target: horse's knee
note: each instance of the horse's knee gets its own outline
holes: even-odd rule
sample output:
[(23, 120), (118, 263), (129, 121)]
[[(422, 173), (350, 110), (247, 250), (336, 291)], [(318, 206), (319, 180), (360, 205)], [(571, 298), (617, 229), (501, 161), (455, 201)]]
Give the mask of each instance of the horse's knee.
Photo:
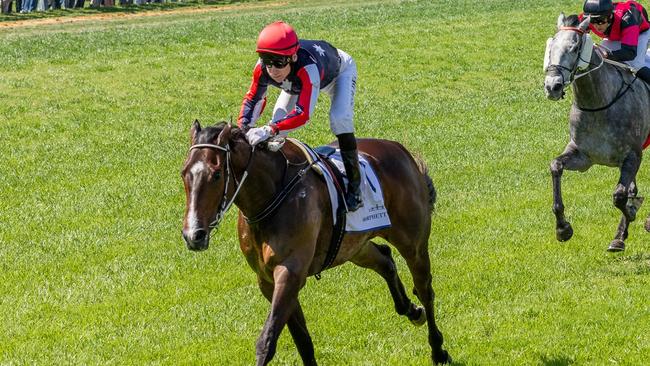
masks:
[(618, 185), (613, 194), (613, 202), (616, 207), (620, 207), (624, 206), (627, 202), (628, 197), (627, 190), (622, 185)]
[(562, 162), (558, 159), (555, 159), (551, 162), (550, 167), (550, 171), (553, 176), (561, 176), (563, 171), (563, 166)]

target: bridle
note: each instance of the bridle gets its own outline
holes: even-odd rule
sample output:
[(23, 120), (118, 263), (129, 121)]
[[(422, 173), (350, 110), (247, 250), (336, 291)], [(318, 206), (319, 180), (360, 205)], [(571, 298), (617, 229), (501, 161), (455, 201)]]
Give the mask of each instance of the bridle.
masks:
[[(579, 56), (573, 69), (557, 64), (552, 64), (546, 65), (547, 60), (550, 60), (550, 51), (549, 44), (553, 37), (547, 41), (547, 53), (545, 56), (545, 72), (555, 69), (560, 75), (562, 79), (563, 85), (562, 98), (565, 94), (564, 90), (578, 79), (587, 75), (599, 69), (606, 63), (616, 66), (616, 70), (621, 77), (622, 83), (615, 97), (608, 103), (602, 107), (594, 108), (584, 108), (576, 105), (577, 109), (587, 112), (598, 112), (609, 108), (621, 98), (631, 87), (637, 78), (635, 69), (626, 64), (608, 59), (604, 56), (600, 46), (593, 44), (591, 39), (585, 31), (577, 27), (564, 26), (559, 28), (559, 30), (566, 30), (575, 32), (581, 34), (579, 50)], [(595, 64), (591, 63), (591, 58), (592, 50), (585, 50), (584, 48), (586, 43), (592, 43), (589, 47), (596, 50), (596, 53), (600, 59), (600, 63), (594, 67)], [(619, 69), (626, 69), (635, 74), (635, 78), (628, 84)], [(567, 70), (570, 74), (570, 79), (566, 80), (561, 70)], [(587, 70), (579, 74), (578, 70)]]
[[(548, 59), (550, 60), (550, 53), (549, 42), (555, 38), (550, 38), (547, 42), (547, 55), (545, 55), (545, 66), (544, 71), (546, 72), (555, 70), (559, 74), (562, 79), (563, 87), (565, 89), (578, 79), (587, 75), (603, 66), (606, 59), (601, 53), (602, 51), (597, 46), (593, 45), (592, 41), (586, 31), (578, 27), (563, 26), (559, 28), (559, 31), (572, 31), (580, 34), (578, 57), (573, 68), (569, 68), (559, 64), (550, 64), (546, 65)], [(597, 53), (601, 61), (596, 67), (591, 68), (589, 67), (596, 65), (591, 63), (590, 59), (592, 50), (585, 50), (585, 46), (587, 43), (591, 43), (591, 48), (597, 50)], [(568, 80), (566, 79), (562, 70), (568, 71), (570, 76)], [(580, 73), (577, 72), (582, 69), (587, 71)], [(586, 51), (589, 55), (583, 55)]]
[[(255, 149), (254, 145), (251, 146), (251, 152), (244, 172), (239, 182), (238, 181), (232, 169), (230, 145), (226, 144), (225, 147), (219, 145), (203, 143), (205, 144), (196, 144), (191, 146), (189, 150), (206, 148), (219, 150), (226, 152), (226, 181), (224, 187), (224, 192), (222, 197), (220, 206), (216, 214), (215, 218), (208, 226), (211, 230), (218, 227), (225, 214), (232, 205), (248, 175), (248, 170), (251, 164)], [(227, 198), (229, 182), (231, 175), (235, 185), (235, 190), (229, 202)]]

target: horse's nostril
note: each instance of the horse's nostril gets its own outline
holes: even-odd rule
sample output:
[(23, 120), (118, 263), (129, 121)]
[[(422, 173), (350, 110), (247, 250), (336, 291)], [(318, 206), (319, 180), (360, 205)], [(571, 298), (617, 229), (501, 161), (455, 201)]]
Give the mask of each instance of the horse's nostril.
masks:
[(194, 232), (194, 241), (203, 241), (205, 238), (207, 234), (207, 232), (206, 231), (202, 229), (199, 229)]
[(562, 88), (562, 84), (558, 83), (553, 85), (552, 90), (556, 92), (560, 91)]

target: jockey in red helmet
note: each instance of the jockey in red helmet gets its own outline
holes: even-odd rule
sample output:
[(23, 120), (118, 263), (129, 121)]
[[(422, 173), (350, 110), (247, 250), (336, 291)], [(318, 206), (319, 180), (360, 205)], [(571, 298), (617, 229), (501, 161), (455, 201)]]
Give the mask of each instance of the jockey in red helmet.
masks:
[[(349, 211), (354, 211), (363, 205), (360, 192), (360, 177), (356, 140), (354, 135), (353, 116), (354, 96), (356, 88), (357, 68), (351, 56), (324, 41), (308, 40), (299, 40), (293, 28), (286, 23), (279, 21), (267, 25), (259, 35), (256, 48), (259, 58), (253, 70), (252, 83), (244, 98), (238, 120), (238, 127), (243, 128), (251, 127), (246, 134), (249, 143), (254, 145), (279, 133), (285, 134), (304, 125), (308, 122), (315, 107), (319, 94), (322, 90), (330, 96), (331, 104), (329, 116), (330, 128), (338, 140), (342, 158), (349, 183), (346, 195), (346, 204)], [(282, 89), (274, 107), (272, 119), (268, 125), (261, 127), (254, 127), (266, 104), (266, 93), (269, 85)]]
[(581, 21), (585, 15), (590, 17), (590, 28), (592, 32), (603, 39), (601, 45), (609, 49), (605, 57), (617, 61), (624, 62), (638, 70), (635, 75), (650, 84), (650, 69), (646, 65), (646, 54), (648, 46), (650, 24), (648, 20), (648, 13), (644, 7), (635, 1), (612, 2), (612, 0), (585, 0), (583, 7), (583, 14), (579, 14)]

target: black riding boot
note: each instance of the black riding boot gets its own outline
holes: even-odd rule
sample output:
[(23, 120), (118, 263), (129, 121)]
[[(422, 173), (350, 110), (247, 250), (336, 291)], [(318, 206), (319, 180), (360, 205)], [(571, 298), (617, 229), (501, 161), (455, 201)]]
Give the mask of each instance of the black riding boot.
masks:
[(363, 206), (360, 187), (361, 179), (361, 175), (359, 169), (358, 154), (356, 146), (356, 140), (353, 133), (349, 133), (345, 134), (337, 135), (342, 158), (348, 180), (348, 185), (345, 197), (346, 205), (349, 212), (352, 212)]
[(648, 84), (650, 84), (650, 68), (648, 67), (643, 67), (637, 71), (636, 74), (638, 78), (644, 81)]

